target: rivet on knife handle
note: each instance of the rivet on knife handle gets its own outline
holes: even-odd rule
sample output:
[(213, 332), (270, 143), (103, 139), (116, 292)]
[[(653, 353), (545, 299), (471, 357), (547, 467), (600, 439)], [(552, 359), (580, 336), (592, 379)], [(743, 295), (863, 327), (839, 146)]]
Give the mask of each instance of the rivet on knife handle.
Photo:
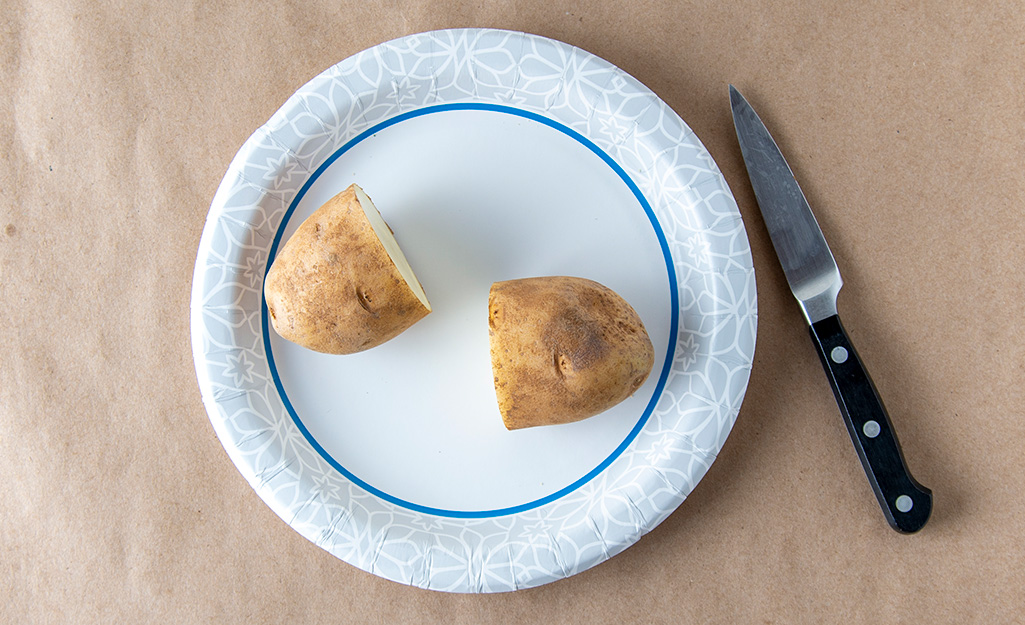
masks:
[(918, 531), (928, 520), (932, 506), (932, 494), (911, 477), (889, 418), (869, 376), (840, 323), (835, 301), (843, 283), (839, 269), (807, 201), (777, 145), (751, 106), (736, 89), (730, 86), (731, 107), (738, 138), (753, 190), (767, 229), (789, 285), (811, 329), (812, 336), (856, 450), (889, 524), (898, 531), (908, 533)]
[(838, 316), (834, 315), (811, 325), (811, 334), (851, 438), (875, 494), (890, 526), (899, 532), (912, 533), (921, 529), (929, 518), (932, 507), (932, 492), (917, 482), (910, 474), (886, 410), (870, 378), (843, 327)]

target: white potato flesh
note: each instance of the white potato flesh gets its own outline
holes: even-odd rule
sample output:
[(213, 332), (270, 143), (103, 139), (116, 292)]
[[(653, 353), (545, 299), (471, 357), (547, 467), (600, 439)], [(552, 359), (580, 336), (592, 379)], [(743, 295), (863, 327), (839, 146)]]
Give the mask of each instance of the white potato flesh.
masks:
[(416, 296), (428, 311), (432, 310), (424, 290), (397, 242), (392, 232), (367, 194), (357, 185), (353, 185), (356, 195), (364, 212), (376, 235), (383, 245), (386, 251), (410, 289)]

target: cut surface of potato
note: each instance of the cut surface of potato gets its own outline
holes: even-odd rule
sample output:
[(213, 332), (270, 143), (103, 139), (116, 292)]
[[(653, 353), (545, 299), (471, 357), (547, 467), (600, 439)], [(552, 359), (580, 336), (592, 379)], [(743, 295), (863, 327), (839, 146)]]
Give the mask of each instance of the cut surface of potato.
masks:
[(489, 328), (491, 359), (498, 405), (505, 426), (509, 429), (574, 422), (604, 412), (632, 395), (643, 383), (651, 371), (654, 360), (653, 346), (640, 318), (634, 309), (614, 291), (594, 281), (576, 277), (552, 276), (497, 282), (492, 285), (489, 297)]
[(408, 286), (428, 311), (429, 313), (431, 309), (427, 296), (397, 242), (392, 231), (382, 218), (379, 211), (361, 187), (355, 184), (351, 186), (355, 193), (361, 207), (374, 232), (382, 244), (393, 263)]
[(392, 232), (366, 193), (354, 183), (324, 204), (301, 224), (281, 249), (267, 274), (264, 291), (271, 322), (276, 332), (285, 339), (315, 351), (334, 354), (349, 354), (372, 348), (394, 338), (432, 311), (426, 294), (401, 250)]

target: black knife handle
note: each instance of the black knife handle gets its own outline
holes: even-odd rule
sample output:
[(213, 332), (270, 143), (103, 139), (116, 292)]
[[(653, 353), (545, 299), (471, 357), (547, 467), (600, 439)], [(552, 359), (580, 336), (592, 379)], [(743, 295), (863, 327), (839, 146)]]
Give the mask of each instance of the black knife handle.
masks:
[(851, 438), (877, 498), (891, 527), (901, 533), (913, 533), (922, 528), (929, 518), (932, 507), (932, 493), (913, 478), (908, 469), (895, 433), (883, 404), (862, 362), (858, 356), (837, 315), (833, 315), (811, 325), (811, 334)]

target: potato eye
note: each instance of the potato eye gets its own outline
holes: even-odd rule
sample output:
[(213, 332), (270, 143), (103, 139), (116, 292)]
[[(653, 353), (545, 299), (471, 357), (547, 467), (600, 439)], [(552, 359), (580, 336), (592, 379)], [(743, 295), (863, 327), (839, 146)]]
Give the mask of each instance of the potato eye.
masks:
[(372, 307), (373, 300), (372, 297), (368, 291), (362, 288), (357, 286), (355, 290), (356, 299), (360, 306), (369, 313), (374, 314)]

